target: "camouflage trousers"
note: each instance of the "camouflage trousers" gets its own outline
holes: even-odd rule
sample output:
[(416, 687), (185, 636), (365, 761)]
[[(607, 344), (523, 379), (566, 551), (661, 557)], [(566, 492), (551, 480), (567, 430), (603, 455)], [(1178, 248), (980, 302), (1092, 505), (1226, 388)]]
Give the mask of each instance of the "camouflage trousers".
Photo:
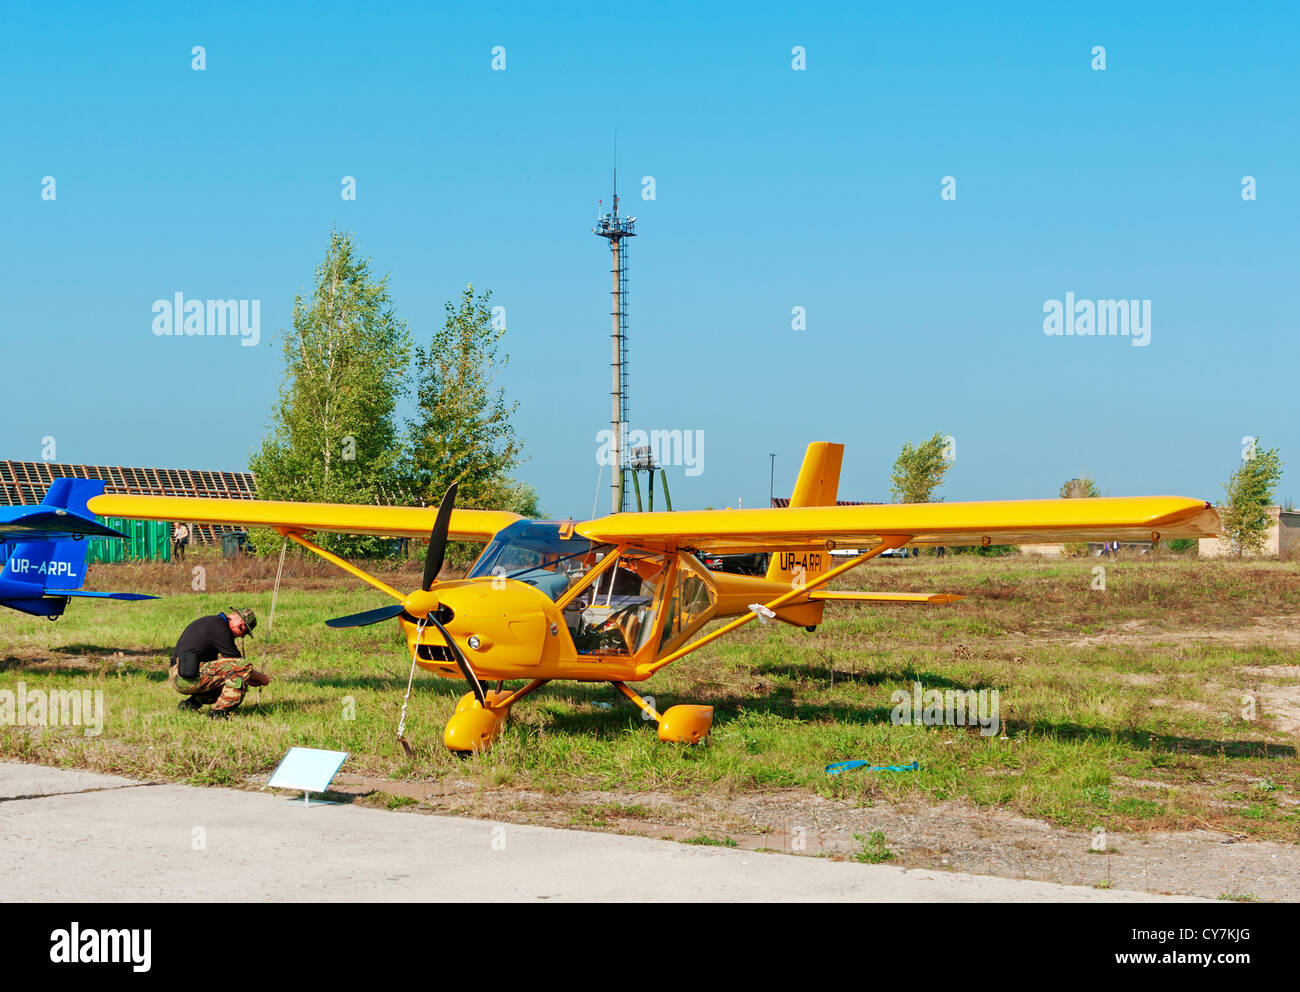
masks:
[(250, 684), (250, 676), (254, 670), (252, 665), (240, 659), (219, 658), (201, 664), (197, 680), (190, 680), (179, 677), (177, 667), (174, 663), (169, 669), (168, 681), (172, 688), (183, 695), (189, 696), (201, 704), (212, 704), (214, 712), (235, 709), (241, 704)]

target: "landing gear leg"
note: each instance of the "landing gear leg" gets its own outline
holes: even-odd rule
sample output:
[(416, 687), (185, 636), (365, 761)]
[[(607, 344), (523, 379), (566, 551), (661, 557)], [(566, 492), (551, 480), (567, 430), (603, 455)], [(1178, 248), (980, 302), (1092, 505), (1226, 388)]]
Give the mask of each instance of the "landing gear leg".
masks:
[(676, 705), (661, 714), (644, 699), (622, 682), (611, 682), (614, 686), (658, 724), (658, 738), (664, 741), (693, 744), (706, 740), (711, 729), (714, 711), (713, 707), (693, 705)]

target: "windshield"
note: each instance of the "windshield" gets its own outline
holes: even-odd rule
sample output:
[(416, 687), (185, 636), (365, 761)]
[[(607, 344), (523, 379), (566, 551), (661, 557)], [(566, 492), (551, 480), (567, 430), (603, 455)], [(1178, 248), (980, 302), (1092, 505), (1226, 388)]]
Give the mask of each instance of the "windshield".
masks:
[(567, 539), (561, 535), (562, 522), (557, 521), (519, 521), (499, 532), (487, 546), (466, 577), (501, 576), (533, 585), (554, 601), (579, 580), (597, 563), (610, 546), (593, 542), (575, 533)]

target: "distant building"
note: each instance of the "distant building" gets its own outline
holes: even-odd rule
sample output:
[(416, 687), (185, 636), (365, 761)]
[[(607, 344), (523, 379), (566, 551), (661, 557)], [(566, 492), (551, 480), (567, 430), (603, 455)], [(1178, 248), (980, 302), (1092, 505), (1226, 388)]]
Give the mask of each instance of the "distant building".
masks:
[[(1300, 543), (1300, 512), (1285, 510), (1276, 506), (1268, 508), (1270, 523), (1265, 536), (1262, 552), (1249, 554), (1252, 557), (1289, 557)], [(1228, 556), (1234, 554), (1231, 544), (1226, 538), (1203, 538), (1199, 540), (1198, 551), (1200, 557), (1207, 558)]]
[(1065, 543), (1042, 543), (1038, 544), (1020, 544), (1020, 552), (1024, 555), (1048, 558), (1059, 558), (1065, 555), (1066, 547)]

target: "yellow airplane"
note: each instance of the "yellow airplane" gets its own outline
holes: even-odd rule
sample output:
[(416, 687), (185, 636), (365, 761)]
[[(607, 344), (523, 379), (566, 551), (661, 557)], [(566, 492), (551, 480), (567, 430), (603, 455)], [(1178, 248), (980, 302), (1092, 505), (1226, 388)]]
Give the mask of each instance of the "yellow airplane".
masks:
[[(438, 509), (107, 494), (91, 498), (88, 508), (101, 516), (269, 527), (391, 597), (396, 604), (326, 622), (333, 627), (361, 626), (396, 618), (405, 634), (413, 664), (442, 677), (465, 679), (470, 687), (444, 729), (444, 745), (456, 752), (484, 750), (498, 737), (513, 704), (553, 680), (609, 682), (658, 724), (659, 739), (693, 744), (706, 738), (712, 726), (713, 707), (677, 704), (661, 713), (631, 688), (666, 666), (754, 619), (774, 619), (814, 631), (828, 602), (946, 603), (962, 597), (944, 594), (827, 591), (828, 582), (888, 550), (908, 546), (953, 546), (1126, 539), (1140, 541), (1215, 536), (1221, 524), (1209, 502), (1177, 497), (1112, 498), (835, 506), (844, 445), (821, 442), (809, 446), (788, 508), (614, 514), (586, 522), (528, 520), (510, 512), (454, 509), (455, 484)], [(404, 594), (314, 543), (306, 535), (319, 532), (430, 538), (421, 588)], [(771, 550), (771, 563), (764, 578), (708, 571), (694, 554)], [(483, 541), (487, 545), (464, 579), (437, 581), (448, 540)], [(837, 565), (829, 553), (838, 547), (868, 549)], [(702, 635), (705, 624), (726, 617), (730, 621)], [(521, 679), (527, 684), (508, 692), (504, 682)]]

